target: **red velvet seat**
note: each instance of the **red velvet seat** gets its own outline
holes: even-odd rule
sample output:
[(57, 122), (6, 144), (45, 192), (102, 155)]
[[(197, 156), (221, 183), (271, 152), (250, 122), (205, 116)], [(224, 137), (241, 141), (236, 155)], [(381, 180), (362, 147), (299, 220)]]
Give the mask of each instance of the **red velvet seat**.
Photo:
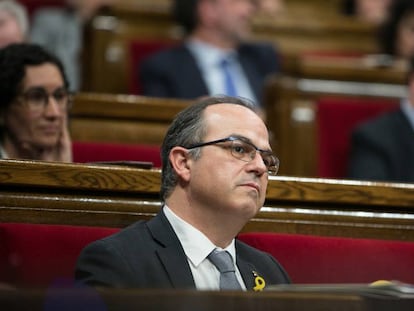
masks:
[(130, 56), (129, 77), (129, 91), (131, 94), (140, 95), (142, 94), (142, 89), (141, 84), (139, 80), (139, 66), (141, 62), (154, 53), (173, 46), (173, 45), (177, 44), (177, 41), (169, 40), (144, 40), (140, 39), (131, 41), (129, 47)]
[[(239, 239), (257, 248), (270, 253), (284, 266), (294, 283), (369, 283), (380, 279), (395, 280), (414, 284), (414, 272), (412, 268), (414, 260), (414, 243), (410, 242), (331, 237), (322, 237), (306, 235), (267, 233), (242, 233)], [(117, 232), (120, 229), (110, 228), (58, 225), (32, 224), (0, 223), (0, 283), (7, 283), (15, 286), (34, 287), (47, 287), (53, 285), (73, 282), (73, 273), (77, 258), (83, 247), (93, 241)]]
[(93, 241), (111, 234), (119, 230), (114, 228), (108, 228), (54, 225), (4, 223), (0, 225), (0, 283), (3, 282), (17, 286), (32, 287), (45, 287), (58, 281), (73, 280), (74, 271), (76, 260), (83, 247)]
[(40, 9), (46, 7), (62, 7), (66, 5), (66, 1), (64, 0), (19, 0), (18, 2), (25, 6), (30, 16), (38, 9)]
[(110, 143), (93, 142), (72, 142), (73, 154), (73, 162), (81, 163), (111, 161), (131, 161), (152, 162), (154, 167), (161, 167), (160, 147), (156, 146), (138, 144), (134, 145), (130, 144)]
[(318, 150), (318, 176), (326, 178), (343, 178), (346, 176), (347, 162), (350, 146), (350, 138), (353, 128), (360, 123), (378, 115), (397, 108), (398, 104), (398, 100), (378, 98), (376, 99), (336, 97), (324, 97), (318, 100), (317, 107), (318, 141), (319, 141)]
[(414, 283), (414, 270), (412, 269), (414, 260), (414, 243), (409, 242), (333, 237), (322, 237), (305, 235), (289, 234), (257, 233), (245, 233), (238, 237), (246, 243), (271, 254), (279, 261), (289, 274), (293, 283), (299, 284), (338, 283), (370, 283), (377, 280), (396, 280), (408, 283)]

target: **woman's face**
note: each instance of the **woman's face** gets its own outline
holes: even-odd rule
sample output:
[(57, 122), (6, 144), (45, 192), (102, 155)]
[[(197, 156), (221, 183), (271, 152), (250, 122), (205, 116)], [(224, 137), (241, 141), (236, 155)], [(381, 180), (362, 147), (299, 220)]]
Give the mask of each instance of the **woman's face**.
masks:
[(395, 54), (400, 57), (408, 59), (414, 56), (414, 12), (410, 12), (403, 17), (398, 25), (396, 43)]
[[(8, 131), (5, 138), (19, 145), (29, 145), (38, 148), (50, 148), (57, 144), (63, 129), (66, 123), (67, 111), (56, 101), (56, 97), (50, 96), (50, 94), (63, 94), (61, 90), (65, 91), (64, 80), (57, 66), (53, 64), (47, 63), (46, 64), (26, 67), (26, 74), (23, 82), (21, 94), (10, 106), (5, 116), (5, 124)], [(33, 101), (39, 102), (39, 91), (49, 95), (48, 101), (46, 105), (40, 105), (33, 106)]]

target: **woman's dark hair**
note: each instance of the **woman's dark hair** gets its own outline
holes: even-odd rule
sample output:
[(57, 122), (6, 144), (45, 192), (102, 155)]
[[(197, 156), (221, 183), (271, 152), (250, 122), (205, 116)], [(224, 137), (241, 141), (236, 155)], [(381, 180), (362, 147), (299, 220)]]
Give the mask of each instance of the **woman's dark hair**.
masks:
[(0, 50), (0, 111), (4, 112), (15, 99), (21, 90), (22, 85), (26, 72), (26, 66), (34, 66), (49, 63), (57, 66), (63, 78), (66, 89), (70, 87), (64, 71), (64, 68), (60, 60), (55, 56), (47, 51), (39, 45), (26, 43), (20, 43), (18, 44), (11, 44)]
[(396, 45), (398, 34), (398, 30), (400, 22), (404, 18), (409, 14), (414, 13), (414, 0), (394, 0), (390, 7), (389, 15), (387, 19), (379, 29), (379, 46), (382, 53), (388, 54), (393, 56), (397, 56)]

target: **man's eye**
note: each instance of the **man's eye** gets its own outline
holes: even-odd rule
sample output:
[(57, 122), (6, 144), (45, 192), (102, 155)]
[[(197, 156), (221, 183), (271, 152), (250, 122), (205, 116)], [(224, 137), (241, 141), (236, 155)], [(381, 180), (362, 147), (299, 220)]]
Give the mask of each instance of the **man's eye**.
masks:
[(268, 167), (270, 164), (270, 162), (268, 158), (264, 157), (263, 158), (263, 163), (266, 164), (264, 165)]
[(244, 154), (246, 151), (244, 146), (238, 145), (233, 145), (233, 151), (237, 153)]
[(54, 100), (60, 101), (66, 98), (66, 93), (62, 92), (58, 92), (56, 93), (52, 96), (56, 99)]

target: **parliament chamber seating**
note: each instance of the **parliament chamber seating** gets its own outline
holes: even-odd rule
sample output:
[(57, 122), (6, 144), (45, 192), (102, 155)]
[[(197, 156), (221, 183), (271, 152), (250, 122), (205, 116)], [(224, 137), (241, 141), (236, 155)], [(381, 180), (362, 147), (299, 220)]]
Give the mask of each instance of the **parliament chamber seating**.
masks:
[(72, 143), (73, 159), (74, 163), (80, 163), (103, 162), (107, 161), (110, 162), (128, 162), (126, 161), (146, 162), (150, 163), (154, 167), (161, 167), (160, 147), (159, 146), (132, 144), (111, 143), (97, 142), (80, 142), (76, 141)]
[[(270, 177), (264, 207), (245, 225), (239, 237), (253, 246), (274, 254), (288, 270), (295, 282), (370, 282), (380, 278), (396, 278), (405, 282), (414, 282), (411, 266), (407, 267), (407, 262), (413, 263), (414, 233), (414, 184), (379, 183), (277, 176)], [(46, 287), (60, 282), (73, 283), (73, 269), (78, 252), (88, 243), (112, 233), (136, 221), (149, 219), (158, 213), (162, 205), (159, 195), (161, 170), (102, 164), (61, 163), (21, 160), (0, 160), (0, 276), (0, 286), (4, 283), (17, 287), (34, 286)], [(319, 275), (314, 275), (315, 267), (324, 268)]]
[(335, 97), (321, 97), (317, 103), (317, 117), (318, 147), (318, 161), (317, 165), (318, 169), (317, 176), (325, 178), (344, 178), (346, 175), (352, 130), (360, 124), (387, 112), (398, 109), (399, 101), (395, 100), (380, 98), (374, 99)]
[(147, 58), (153, 54), (160, 51), (171, 47), (175, 44), (177, 44), (177, 41), (169, 40), (141, 40), (138, 39), (130, 41), (129, 48), (130, 59), (128, 68), (129, 72), (129, 94), (133, 94), (138, 95), (142, 94), (142, 87), (141, 83), (139, 79), (139, 68), (141, 63)]
[[(294, 284), (370, 283), (380, 279), (393, 280), (414, 284), (414, 273), (411, 268), (414, 260), (414, 243), (388, 240), (347, 238), (337, 237), (323, 237), (310, 235), (247, 232), (240, 234), (239, 239), (252, 246), (272, 254), (285, 268), (291, 277)], [(93, 241), (117, 232), (118, 228), (36, 224), (9, 223), (0, 223), (0, 283), (4, 283), (19, 287), (47, 287), (56, 284), (73, 284), (73, 276), (76, 259), (83, 247)]]
[[(380, 113), (396, 109), (400, 100), (406, 93), (406, 87), (401, 82), (403, 73), (391, 72), (391, 76), (400, 76), (394, 83), (390, 83), (390, 77), (386, 74), (390, 70), (374, 68), (365, 70), (349, 68), (343, 71), (340, 70), (341, 65), (335, 66), (331, 64), (326, 72), (320, 68), (313, 68), (303, 67), (303, 72), (310, 76), (300, 78), (283, 75), (273, 76), (266, 85), (266, 109), (267, 123), (271, 134), (271, 144), (281, 161), (280, 174), (293, 176), (345, 178), (345, 171), (349, 146), (349, 135), (354, 126)], [(383, 76), (384, 82), (369, 82), (369, 77), (378, 75)], [(331, 72), (337, 71), (334, 78), (329, 78)], [(358, 76), (359, 70), (365, 73)]]

